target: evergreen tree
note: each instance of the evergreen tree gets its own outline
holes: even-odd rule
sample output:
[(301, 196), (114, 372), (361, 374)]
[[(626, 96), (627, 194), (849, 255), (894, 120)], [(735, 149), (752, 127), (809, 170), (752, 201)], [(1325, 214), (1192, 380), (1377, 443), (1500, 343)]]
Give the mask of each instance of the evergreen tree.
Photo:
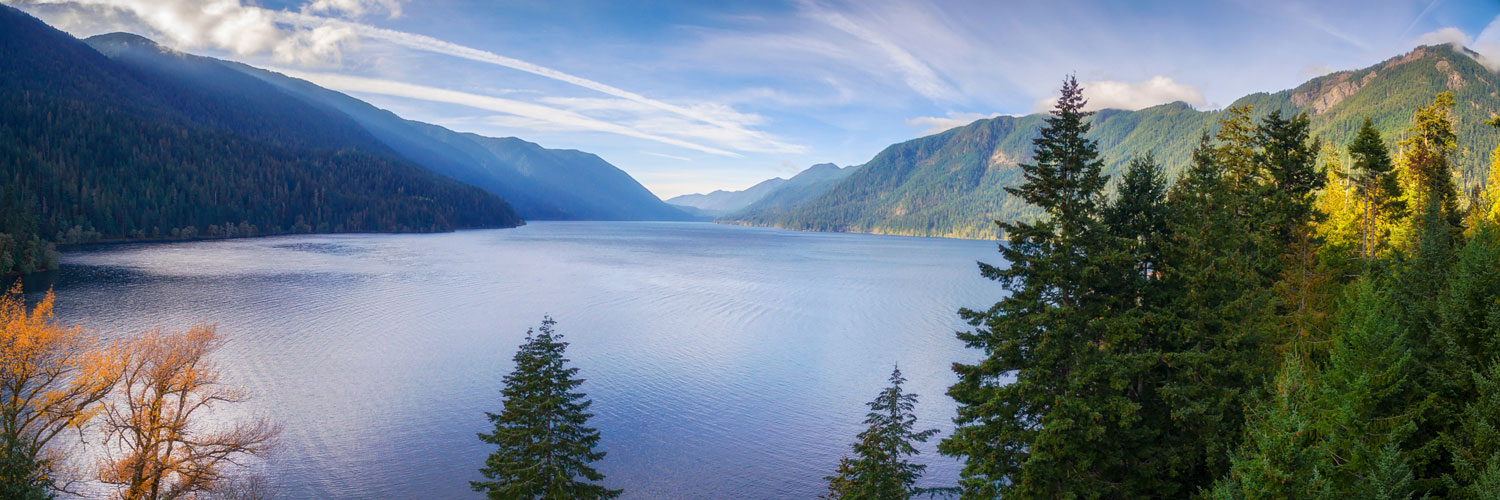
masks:
[(1236, 108), (1221, 128), (1217, 144), (1204, 137), (1186, 173), (1170, 191), (1172, 241), (1168, 247), (1164, 279), (1172, 300), (1165, 309), (1173, 316), (1162, 351), (1167, 380), (1160, 391), (1173, 419), (1163, 445), (1179, 463), (1179, 482), (1191, 492), (1208, 486), (1228, 472), (1230, 456), (1244, 436), (1245, 409), (1255, 400), (1277, 367), (1275, 313), (1276, 297), (1271, 289), (1280, 255), (1261, 209), (1250, 209), (1264, 202), (1264, 186), (1250, 176), (1234, 174), (1236, 169), (1252, 169), (1254, 163), (1238, 155), (1253, 154), (1248, 131), (1248, 108)]
[(897, 367), (890, 376), (890, 386), (867, 404), (870, 410), (864, 421), (869, 427), (858, 435), (858, 441), (852, 445), (856, 458), (843, 458), (836, 475), (825, 478), (829, 483), (829, 494), (823, 498), (853, 500), (903, 500), (924, 492), (915, 484), (927, 466), (910, 462), (907, 458), (919, 454), (914, 444), (924, 442), (937, 433), (936, 429), (917, 431), (914, 409), (919, 396), (901, 390), (905, 379)]
[(1325, 187), (1318, 194), (1316, 211), (1318, 215), (1314, 233), (1318, 242), (1317, 257), (1319, 261), (1331, 267), (1338, 282), (1343, 283), (1358, 277), (1367, 264), (1362, 257), (1363, 205), (1356, 192), (1351, 178), (1339, 164), (1336, 151), (1332, 147), (1325, 149), (1324, 157), (1329, 159), (1325, 169)]
[(1096, 141), (1085, 138), (1090, 129), (1080, 86), (1071, 77), (1066, 80), (1056, 107), (1034, 141), (1033, 163), (1020, 165), (1026, 182), (1007, 191), (1040, 209), (1045, 216), (1037, 222), (997, 222), (1009, 240), (1000, 247), (1009, 268), (981, 264), (982, 275), (1001, 282), (1012, 293), (987, 311), (960, 311), (976, 329), (958, 335), (969, 347), (983, 350), (986, 358), (975, 364), (954, 364), (959, 380), (948, 392), (959, 403), (956, 432), (939, 445), (943, 453), (967, 458), (961, 481), (964, 498), (1128, 497), (1163, 490), (1163, 458), (1154, 444), (1161, 429), (1141, 424), (1139, 410), (1154, 388), (1146, 379), (1160, 355), (1144, 350), (1138, 329), (1120, 328), (1117, 312), (1126, 308), (1132, 266), (1118, 239), (1103, 227), (1101, 210), (1105, 183)]
[(504, 378), (504, 407), (500, 414), (486, 414), (495, 427), (491, 433), (478, 435), (482, 441), (499, 446), (489, 457), (480, 472), (489, 480), (470, 482), (474, 490), (484, 492), (492, 500), (529, 499), (604, 499), (618, 497), (622, 490), (611, 490), (595, 483), (604, 479), (604, 475), (587, 465), (603, 458), (606, 453), (594, 450), (600, 439), (598, 431), (587, 426), (588, 410), (592, 403), (583, 393), (575, 392), (584, 381), (575, 377), (580, 369), (568, 366), (565, 350), (568, 345), (553, 329), (555, 322), (547, 316), (538, 331), (528, 330), (526, 340), (514, 357), (515, 370)]
[(1132, 159), (1121, 179), (1114, 201), (1105, 209), (1104, 220), (1111, 234), (1125, 241), (1129, 247), (1134, 270), (1133, 274), (1138, 302), (1144, 303), (1153, 290), (1146, 290), (1155, 282), (1161, 266), (1162, 256), (1168, 235), (1167, 181), (1164, 173), (1154, 157), (1148, 154), (1144, 157)]
[(1247, 424), (1247, 436), (1239, 452), (1232, 457), (1228, 475), (1217, 482), (1207, 496), (1214, 500), (1244, 499), (1251, 500), (1330, 498), (1328, 484), (1322, 475), (1323, 453), (1320, 448), (1315, 421), (1316, 388), (1314, 375), (1308, 373), (1307, 362), (1299, 353), (1288, 353), (1284, 358), (1269, 400), (1252, 411)]
[[(1455, 228), (1459, 226), (1461, 220), (1458, 208), (1458, 192), (1453, 180), (1457, 138), (1451, 117), (1455, 101), (1452, 92), (1443, 92), (1436, 96), (1431, 105), (1419, 109), (1407, 134), (1407, 138), (1401, 142), (1402, 151), (1401, 158), (1403, 189), (1408, 195), (1408, 206), (1423, 211), (1430, 201), (1441, 211), (1442, 219)], [(1420, 215), (1412, 222), (1421, 224)]]
[(37, 459), (39, 454), (33, 445), (26, 442), (23, 438), (10, 433), (0, 432), (0, 498), (12, 500), (53, 500), (52, 486), (46, 475), (47, 467)]
[(1473, 377), (1478, 396), (1464, 408), (1459, 427), (1448, 440), (1448, 448), (1454, 459), (1454, 471), (1444, 479), (1453, 498), (1465, 500), (1484, 500), (1500, 498), (1500, 363)]
[(1386, 145), (1367, 117), (1348, 150), (1352, 160), (1354, 187), (1362, 206), (1360, 247), (1362, 257), (1369, 260), (1374, 254), (1372, 241), (1376, 214), (1401, 210), (1400, 187)]
[(1279, 111), (1273, 111), (1256, 127), (1255, 140), (1256, 149), (1255, 158), (1266, 173), (1273, 227), (1272, 231), (1283, 245), (1290, 246), (1298, 239), (1308, 235), (1303, 231), (1313, 219), (1316, 192), (1323, 187), (1324, 177), (1315, 164), (1321, 143), (1310, 137), (1310, 120), (1304, 112), (1286, 120)]
[(1341, 498), (1376, 498), (1389, 493), (1398, 486), (1409, 491), (1409, 477), (1404, 483), (1393, 478), (1410, 475), (1402, 444), (1415, 430), (1425, 402), (1424, 390), (1418, 385), (1420, 372), (1404, 334), (1392, 317), (1393, 307), (1389, 281), (1374, 273), (1354, 285), (1351, 297), (1342, 309), (1335, 343), (1325, 369), (1319, 373), (1320, 394), (1318, 407), (1324, 412), (1318, 424), (1328, 464), (1324, 472)]

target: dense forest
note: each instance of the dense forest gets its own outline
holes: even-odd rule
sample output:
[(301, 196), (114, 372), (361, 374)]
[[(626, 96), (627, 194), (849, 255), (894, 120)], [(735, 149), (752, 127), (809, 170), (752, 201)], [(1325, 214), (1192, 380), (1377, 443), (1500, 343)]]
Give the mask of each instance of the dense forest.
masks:
[[(1388, 136), (1366, 121), (1343, 143), (1320, 142), (1307, 115), (1255, 114), (1249, 106), (1227, 109), (1212, 138), (1204, 135), (1175, 183), (1152, 155), (1129, 158), (1123, 175), (1112, 182), (1079, 85), (1069, 78), (1058, 104), (1033, 141), (1032, 161), (1019, 165), (1025, 180), (1007, 192), (1042, 212), (1040, 219), (1002, 222), (1004, 266), (981, 265), (981, 274), (1002, 284), (1010, 295), (987, 309), (960, 311), (975, 329), (958, 334), (961, 341), (985, 354), (979, 362), (954, 364), (959, 380), (948, 392), (959, 404), (956, 431), (941, 442), (939, 451), (963, 459), (962, 498), (1149, 498), (1266, 499), (1280, 498), (1500, 498), (1500, 228), (1500, 160), (1489, 168), (1489, 188), (1467, 198), (1455, 181), (1462, 149), (1453, 93), (1439, 92), (1407, 119), (1405, 130)], [(903, 498), (916, 490), (896, 488), (889, 498)], [(889, 479), (895, 468), (870, 476)]]
[[(1191, 162), (1191, 154), (1201, 133), (1215, 134), (1230, 109), (1249, 107), (1256, 120), (1275, 112), (1309, 115), (1311, 135), (1331, 144), (1346, 144), (1367, 117), (1385, 137), (1399, 140), (1412, 113), (1438, 92), (1451, 91), (1455, 100), (1453, 115), (1458, 139), (1454, 158), (1460, 193), (1469, 198), (1480, 185), (1500, 132), (1483, 124), (1500, 111), (1500, 78), (1482, 66), (1466, 49), (1443, 46), (1425, 46), (1372, 67), (1323, 75), (1287, 91), (1247, 95), (1223, 110), (1199, 111), (1179, 102), (1132, 111), (1106, 109), (1089, 116), (1093, 137), (1106, 155), (1103, 171), (1118, 179), (1132, 158), (1154, 153), (1170, 179), (1180, 177)], [(1024, 177), (1017, 165), (1031, 160), (1030, 141), (1036, 137), (1046, 115), (1035, 114), (1021, 117), (1001, 116), (890, 146), (845, 179), (792, 209), (749, 210), (723, 218), (724, 222), (810, 230), (994, 239), (999, 235), (991, 221), (1031, 218), (1041, 214), (1038, 208), (1006, 195), (1005, 189), (1022, 184)]]
[[(299, 106), (295, 99), (285, 98), (265, 106), (274, 88), (245, 74), (242, 81), (218, 81), (221, 88), (187, 77), (181, 82), (160, 79), (126, 64), (114, 62), (85, 44), (10, 7), (0, 6), (0, 50), (8, 55), (0, 64), (0, 208), (0, 275), (56, 268), (54, 245), (126, 239), (182, 239), (316, 232), (394, 231), (431, 231), (519, 225), (521, 220), (505, 201), (476, 188), (442, 177), (393, 156), (353, 122)], [(248, 100), (222, 99), (225, 94), (254, 96)]]

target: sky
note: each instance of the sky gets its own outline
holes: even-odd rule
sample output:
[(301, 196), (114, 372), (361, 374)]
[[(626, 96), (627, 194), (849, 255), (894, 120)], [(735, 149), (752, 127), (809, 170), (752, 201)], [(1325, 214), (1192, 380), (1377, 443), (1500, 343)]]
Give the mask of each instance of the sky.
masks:
[(589, 151), (622, 168), (663, 199), (681, 194), (745, 187), (826, 161), (848, 166), (866, 162), (886, 146), (991, 116), (1043, 112), (1065, 76), (1077, 75), (1093, 108), (1136, 109), (1179, 100), (1204, 110), (1221, 108), (1247, 93), (1287, 89), (1318, 75), (1375, 64), (1422, 44), (1457, 43), (1500, 63), (1500, 0), (1248, 0), (1200, 1), (1059, 0), (1046, 2), (995, 0), (716, 1), (448, 0), (2, 0), (80, 38), (113, 31), (131, 31), (185, 52), (244, 62), (337, 89), (408, 118), (484, 135), (519, 137), (548, 147)]

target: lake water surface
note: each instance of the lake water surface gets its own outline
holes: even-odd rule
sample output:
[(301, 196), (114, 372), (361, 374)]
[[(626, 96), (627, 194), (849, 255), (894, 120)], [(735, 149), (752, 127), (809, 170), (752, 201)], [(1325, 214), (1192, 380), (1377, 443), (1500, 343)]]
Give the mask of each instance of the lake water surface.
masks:
[[(955, 379), (949, 365), (977, 357), (954, 338), (958, 306), (987, 307), (1001, 295), (999, 286), (978, 276), (975, 260), (998, 261), (992, 242), (784, 231), (697, 223), (535, 223), (516, 229), (426, 235), (336, 235), (117, 246), (67, 253), (56, 286), (58, 318), (110, 335), (133, 335), (154, 325), (182, 329), (199, 322), (215, 322), (228, 342), (218, 356), (227, 379), (257, 395), (245, 408), (282, 424), (282, 443), (270, 467), (284, 498), (479, 499), (467, 486), (491, 449), (474, 436), (490, 427), (483, 412), (500, 410), (499, 384), (528, 328), (550, 313), (571, 345), (568, 355), (581, 370), (607, 457), (595, 465), (626, 498), (814, 498), (861, 427), (866, 403), (883, 387), (892, 365), (898, 363), (920, 396), (919, 424), (950, 431), (953, 405), (943, 392)], [(954, 485), (960, 464), (935, 453), (935, 440), (922, 448), (927, 485)]]

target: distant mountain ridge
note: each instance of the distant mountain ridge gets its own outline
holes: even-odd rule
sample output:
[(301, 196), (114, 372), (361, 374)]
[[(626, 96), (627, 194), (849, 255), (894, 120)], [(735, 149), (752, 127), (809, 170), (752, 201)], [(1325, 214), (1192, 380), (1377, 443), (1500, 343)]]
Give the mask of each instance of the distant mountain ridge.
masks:
[(685, 194), (665, 200), (672, 205), (690, 207), (696, 209), (701, 213), (717, 215), (722, 215), (737, 211), (746, 207), (770, 194), (786, 183), (787, 179), (778, 177), (766, 180), (740, 191), (718, 190), (704, 194)]
[[(261, 104), (255, 108), (274, 117), (279, 125), (326, 122), (332, 132), (354, 128), (359, 134), (322, 132), (318, 137), (332, 136), (335, 140), (325, 144), (400, 157), (445, 176), (481, 188), (507, 200), (526, 219), (603, 220), (687, 220), (691, 216), (661, 201), (627, 174), (594, 154), (571, 150), (553, 150), (515, 138), (495, 138), (457, 132), (435, 125), (408, 120), (349, 96), (296, 78), (242, 64), (180, 53), (133, 34), (113, 33), (88, 38), (87, 42), (101, 52), (140, 71), (157, 74), (169, 82), (192, 85), (202, 90)], [(263, 82), (273, 93), (251, 88), (244, 80)], [(254, 126), (241, 132), (254, 135)]]
[(829, 162), (811, 166), (788, 179), (774, 178), (764, 181), (742, 191), (717, 190), (707, 194), (689, 194), (671, 198), (668, 202), (694, 210), (698, 214), (720, 218), (759, 217), (771, 213), (778, 213), (803, 203), (830, 189), (836, 183), (859, 167), (841, 168)]
[(768, 219), (773, 218), (786, 211), (801, 205), (829, 190), (836, 184), (860, 168), (859, 166), (841, 167), (831, 163), (824, 163), (811, 166), (777, 186), (777, 188), (749, 205), (727, 215), (733, 218), (746, 220), (755, 219)]
[[(1031, 141), (1046, 115), (1035, 114), (1021, 117), (1000, 116), (887, 147), (859, 169), (816, 196), (778, 211), (748, 210), (722, 217), (721, 222), (793, 229), (990, 239), (999, 236), (992, 221), (1036, 217), (1035, 210), (1003, 190), (1022, 181), (1017, 164), (1029, 160)], [(1244, 96), (1230, 106), (1252, 105), (1257, 118), (1276, 110), (1286, 113), (1308, 112), (1314, 134), (1342, 151), (1364, 118), (1371, 118), (1389, 142), (1395, 143), (1417, 109), (1442, 91), (1454, 91), (1457, 103), (1455, 111), (1460, 148), (1460, 188), (1471, 188), (1482, 182), (1500, 132), (1482, 123), (1500, 112), (1500, 78), (1475, 60), (1472, 52), (1449, 46), (1425, 46), (1367, 68), (1338, 72), (1315, 78), (1293, 89)], [(1118, 174), (1131, 157), (1153, 153), (1173, 176), (1185, 168), (1201, 135), (1214, 133), (1224, 110), (1198, 111), (1179, 101), (1134, 111), (1107, 109), (1093, 115), (1090, 137), (1099, 141), (1108, 174)]]

